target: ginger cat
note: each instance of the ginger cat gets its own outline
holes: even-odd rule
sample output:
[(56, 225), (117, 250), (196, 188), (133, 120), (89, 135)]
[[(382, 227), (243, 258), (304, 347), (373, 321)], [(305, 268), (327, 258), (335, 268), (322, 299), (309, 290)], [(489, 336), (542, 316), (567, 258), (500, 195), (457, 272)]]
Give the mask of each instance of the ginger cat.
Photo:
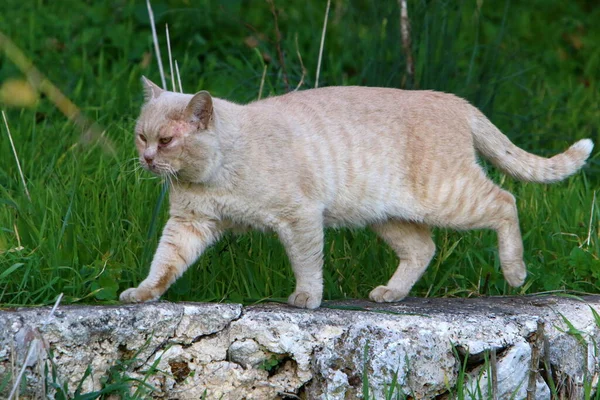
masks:
[(318, 308), (322, 299), (323, 231), (326, 226), (368, 226), (393, 248), (401, 262), (387, 285), (375, 287), (368, 296), (375, 302), (394, 302), (404, 298), (426, 269), (435, 252), (429, 226), (452, 227), (458, 229), (495, 229), (498, 235), (499, 255), (504, 276), (511, 286), (521, 286), (526, 276), (522, 242), (514, 197), (487, 178), (477, 161), (475, 149), (508, 175), (524, 181), (552, 182), (561, 180), (581, 169), (594, 146), (590, 139), (580, 140), (564, 152), (549, 159), (530, 154), (515, 146), (479, 111), (465, 100), (446, 93), (363, 87), (329, 87), (290, 93), (242, 105), (211, 97), (206, 91), (191, 95), (165, 91), (143, 77), (146, 99), (135, 129), (137, 147), (143, 167), (157, 174), (171, 177), (170, 214), (147, 277), (137, 288), (126, 289), (119, 298), (125, 302), (140, 302), (158, 299), (177, 278), (213, 243), (229, 228), (246, 227), (276, 231), (286, 250), (296, 279), (296, 289), (289, 297), (289, 304), (304, 308)]

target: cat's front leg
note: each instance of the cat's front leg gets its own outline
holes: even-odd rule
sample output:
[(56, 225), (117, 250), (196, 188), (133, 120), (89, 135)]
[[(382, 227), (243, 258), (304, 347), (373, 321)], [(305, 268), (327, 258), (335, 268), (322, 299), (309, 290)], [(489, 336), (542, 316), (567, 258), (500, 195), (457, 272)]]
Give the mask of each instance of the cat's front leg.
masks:
[(128, 289), (121, 293), (120, 301), (130, 303), (157, 300), (176, 279), (180, 277), (191, 264), (195, 262), (202, 252), (220, 236), (221, 232), (220, 226), (213, 221), (207, 220), (200, 221), (196, 220), (191, 221), (180, 217), (171, 217), (164, 228), (158, 247), (153, 259), (148, 277), (135, 288)]
[(296, 290), (288, 297), (288, 303), (296, 307), (312, 309), (319, 307), (321, 303), (323, 290), (323, 275), (322, 271), (323, 263), (323, 225), (322, 218), (316, 218), (309, 220), (305, 219), (283, 224), (276, 229), (279, 237), (285, 248), (291, 263), (296, 280)]

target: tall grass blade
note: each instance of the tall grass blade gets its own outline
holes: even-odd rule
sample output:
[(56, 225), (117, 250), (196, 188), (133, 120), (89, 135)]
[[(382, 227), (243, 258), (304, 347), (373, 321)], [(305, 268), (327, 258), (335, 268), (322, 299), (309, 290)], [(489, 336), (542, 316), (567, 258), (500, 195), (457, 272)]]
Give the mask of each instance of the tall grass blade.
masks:
[(594, 210), (596, 199), (596, 191), (593, 192), (592, 206), (591, 204), (590, 216), (588, 226), (588, 234), (585, 242), (586, 246), (590, 247), (590, 243), (592, 235), (592, 227), (594, 214)]
[[(302, 59), (298, 44), (298, 33), (296, 33), (295, 36), (295, 42), (296, 52), (301, 66), (302, 74), (300, 79), (299, 82), (294, 90), (295, 91), (297, 91), (304, 83), (304, 79), (307, 72)], [(263, 83), (261, 80), (261, 87)], [(265, 71), (266, 73), (266, 68)]]
[(4, 110), (2, 110), (2, 115), (10, 143), (12, 150), (14, 156), (25, 193), (31, 203), (31, 197), (29, 192), (27, 186), (21, 166), (17, 153), (12, 137), (10, 130)]
[(157, 59), (157, 62), (161, 79), (162, 87), (164, 90), (168, 90), (165, 77), (162, 61), (160, 50), (160, 46), (158, 40), (154, 19), (154, 16), (150, 1), (151, 0), (146, 0), (147, 7), (149, 16), (152, 33), (155, 50), (155, 54)]
[(266, 76), (267, 72), (267, 67), (266, 63), (263, 67), (263, 71), (260, 83), (258, 95), (257, 99), (260, 100), (262, 97), (264, 86)]
[(322, 32), (320, 45), (319, 52), (318, 62), (317, 67), (315, 81), (315, 88), (318, 88), (319, 82), (319, 78), (321, 67), (322, 58), (323, 52), (326, 33), (328, 21), (329, 12), (331, 3), (331, 0), (328, 0), (327, 3)]
[(168, 52), (168, 56), (170, 68), (170, 74), (172, 86), (172, 91), (176, 93), (175, 79), (174, 72), (172, 55), (171, 50), (171, 46), (169, 33), (168, 24), (166, 24), (165, 27), (167, 46)]
[(180, 93), (183, 93), (183, 91), (180, 74), (177, 60), (175, 60), (175, 67), (177, 78), (179, 90)]

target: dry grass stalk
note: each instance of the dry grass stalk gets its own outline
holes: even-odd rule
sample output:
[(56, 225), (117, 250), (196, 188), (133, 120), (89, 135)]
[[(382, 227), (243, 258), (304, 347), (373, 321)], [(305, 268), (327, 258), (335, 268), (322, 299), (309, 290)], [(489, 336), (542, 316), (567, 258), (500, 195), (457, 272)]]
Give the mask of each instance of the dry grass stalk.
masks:
[(170, 39), (169, 33), (168, 24), (166, 24), (165, 27), (167, 46), (168, 52), (168, 56), (170, 68), (170, 74), (173, 92), (176, 92), (175, 79), (173, 67), (173, 62), (171, 50)]
[(284, 57), (281, 47), (281, 33), (279, 29), (278, 23), (278, 19), (277, 12), (273, 0), (267, 0), (270, 6), (271, 12), (274, 18), (276, 38), (276, 48), (280, 65), (282, 70), (282, 77), (287, 91), (289, 91), (289, 82), (286, 69)]
[(323, 26), (319, 53), (318, 62), (315, 81), (315, 88), (317, 88), (319, 83), (319, 78), (321, 66), (323, 50), (324, 48), (324, 42), (326, 33), (328, 18), (331, 2), (331, 0), (328, 0), (326, 8), (326, 11)]
[(497, 353), (495, 348), (492, 348), (490, 355), (491, 382), (492, 388), (492, 399), (494, 400), (498, 400), (498, 388), (497, 365)]
[(266, 80), (267, 65), (265, 64), (263, 68), (263, 71), (260, 84), (258, 96), (258, 100), (260, 100), (262, 97), (263, 90), (264, 86), (265, 78)]
[(410, 21), (408, 16), (407, 1), (405, 0), (398, 0), (399, 5), (401, 9), (400, 23), (401, 29), (402, 44), (405, 57), (406, 61), (406, 68), (407, 80), (411, 85), (414, 81), (414, 62), (412, 54), (411, 43), (411, 38)]
[[(27, 186), (21, 166), (12, 137), (8, 124), (5, 112), (2, 109), (2, 115), (8, 136), (18, 169), (25, 193), (31, 203), (31, 197), (29, 192)], [(20, 246), (20, 239), (19, 241), (19, 248)]]
[(181, 80), (178, 64), (176, 59), (175, 61), (175, 68), (178, 82), (179, 90), (180, 93), (183, 93), (182, 85)]
[(585, 242), (588, 247), (590, 246), (592, 230), (593, 217), (594, 213), (594, 208), (596, 200), (596, 191), (594, 191), (593, 194), (592, 204), (591, 206), (590, 217), (588, 227), (588, 233), (587, 238)]
[(168, 90), (165, 77), (161, 56), (160, 51), (160, 47), (158, 41), (154, 19), (154, 16), (150, 2), (150, 0), (146, 0), (149, 18), (152, 31), (153, 40), (159, 71), (161, 78), (162, 87), (164, 90)]
[(307, 71), (303, 63), (303, 61), (299, 50), (298, 39), (298, 35), (296, 32), (295, 38), (295, 42), (297, 55), (301, 66), (302, 72), (301, 78), (297, 86), (294, 91), (296, 91), (303, 85), (305, 76)]
[(16, 350), (15, 348), (14, 337), (11, 338), (11, 344), (10, 342), (11, 347), (10, 351), (11, 351), (11, 376), (13, 387), (13, 391), (16, 386), (15, 398), (19, 399), (19, 386), (16, 379), (17, 373)]
[[(16, 222), (13, 221), (13, 231), (17, 240), (17, 247), (9, 250), (6, 252), (17, 252), (25, 249), (24, 248), (22, 245), (21, 239), (20, 236)], [(1, 255), (3, 253), (1, 252), (0, 252)]]
[(537, 320), (537, 328), (535, 336), (535, 339), (532, 344), (532, 350), (530, 366), (528, 379), (527, 394), (527, 400), (535, 400), (536, 396), (537, 377), (539, 372), (540, 355), (541, 351), (544, 346), (544, 335), (545, 323), (541, 320)]

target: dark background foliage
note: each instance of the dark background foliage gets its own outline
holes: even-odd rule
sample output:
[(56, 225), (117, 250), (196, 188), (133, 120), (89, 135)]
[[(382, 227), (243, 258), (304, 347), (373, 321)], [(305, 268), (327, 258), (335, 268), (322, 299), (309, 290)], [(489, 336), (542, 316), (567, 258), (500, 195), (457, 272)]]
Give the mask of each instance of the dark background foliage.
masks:
[[(0, 29), (26, 53), (33, 63), (92, 119), (97, 120), (118, 152), (110, 156), (98, 145), (81, 143), (81, 129), (66, 121), (49, 100), (43, 97), (33, 109), (7, 108), (8, 118), (33, 201), (25, 197), (4, 127), (0, 141), (0, 304), (50, 303), (62, 291), (68, 301), (113, 301), (119, 291), (140, 281), (146, 273), (165, 215), (165, 207), (157, 208), (162, 183), (137, 170), (131, 130), (142, 100), (140, 78), (142, 74), (160, 83), (145, 1), (4, 0), (0, 8)], [(533, 0), (529, 1), (474, 1), (408, 0), (415, 65), (414, 81), (407, 76), (401, 43), (398, 1), (332, 0), (319, 85), (362, 85), (441, 90), (463, 96), (480, 108), (519, 146), (542, 155), (552, 155), (579, 138), (590, 137), (598, 144), (600, 120), (600, 8), (592, 1)], [(213, 95), (239, 102), (256, 100), (265, 66), (264, 96), (279, 94), (295, 88), (303, 77), (299, 54), (307, 71), (300, 90), (314, 86), (326, 1), (274, 1), (280, 39), (269, 2), (241, 0), (207, 1), (152, 1), (167, 73), (168, 67), (164, 26), (169, 25), (173, 57), (179, 62), (184, 91), (209, 90)], [(599, 166), (596, 155), (583, 173), (562, 184), (547, 186), (517, 183), (492, 170), (490, 174), (518, 197), (530, 276), (521, 293), (549, 290), (598, 291), (598, 208), (594, 206)], [(213, 248), (168, 292), (168, 300), (248, 301), (285, 297), (294, 287), (284, 251), (272, 234), (229, 236)], [(495, 235), (489, 232), (460, 233), (437, 230), (438, 255), (413, 292), (421, 296), (499, 294), (513, 293), (502, 280), (496, 255)], [(386, 281), (398, 263), (392, 253), (369, 232), (329, 231), (326, 249), (326, 298), (365, 297), (371, 288)], [(0, 82), (23, 78), (22, 72), (0, 53)]]

